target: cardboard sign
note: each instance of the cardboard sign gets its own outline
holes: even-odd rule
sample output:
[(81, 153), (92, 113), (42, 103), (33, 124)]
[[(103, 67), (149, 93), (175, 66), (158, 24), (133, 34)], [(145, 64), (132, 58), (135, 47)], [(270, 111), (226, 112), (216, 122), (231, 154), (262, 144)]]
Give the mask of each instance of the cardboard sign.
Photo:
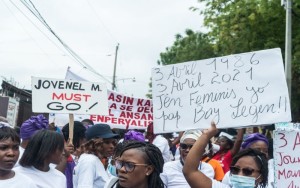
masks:
[(109, 109), (109, 113), (107, 116), (99, 115), (91, 115), (90, 118), (93, 122), (104, 123), (109, 124), (112, 128), (129, 129), (146, 129), (151, 122), (152, 124), (153, 118), (153, 113), (152, 100), (148, 99), (135, 98), (111, 91), (108, 92)]
[[(108, 91), (108, 101), (109, 114), (105, 116), (103, 115), (99, 115), (96, 113), (93, 115), (75, 115), (74, 119), (77, 121), (81, 121), (84, 119), (91, 119), (95, 124), (100, 123), (104, 123), (109, 125), (113, 128), (126, 129), (146, 129), (151, 122), (152, 124), (153, 118), (153, 113), (152, 100), (149, 99), (135, 98), (128, 96), (112, 91)], [(55, 122), (56, 125), (64, 126), (68, 121), (68, 116), (61, 114), (50, 114), (49, 118), (49, 122)]]
[(42, 78), (32, 77), (32, 102), (33, 112), (63, 113), (84, 114), (108, 114), (107, 88), (105, 83), (95, 83), (79, 81), (69, 80), (60, 80), (56, 79)]
[(154, 118), (154, 129), (155, 133), (184, 131), (185, 130), (210, 127), (211, 120), (217, 123), (218, 128), (239, 127), (243, 126), (269, 124), (280, 122), (286, 122), (291, 121), (290, 105), (288, 91), (284, 73), (281, 51), (278, 49), (273, 49), (246, 53), (226, 56), (159, 67), (152, 70), (152, 75)]
[(274, 155), (275, 177), (275, 187), (280, 188), (294, 188), (299, 187), (300, 183), (300, 130), (294, 129), (290, 129), (286, 130), (274, 130)]

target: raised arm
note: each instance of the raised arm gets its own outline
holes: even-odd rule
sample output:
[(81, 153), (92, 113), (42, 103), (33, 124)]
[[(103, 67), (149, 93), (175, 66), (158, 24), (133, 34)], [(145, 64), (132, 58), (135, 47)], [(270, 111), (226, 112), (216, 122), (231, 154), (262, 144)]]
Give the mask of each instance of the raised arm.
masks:
[(231, 155), (233, 156), (239, 152), (241, 145), (243, 141), (243, 136), (245, 132), (246, 129), (244, 128), (240, 129), (239, 128), (237, 135), (236, 140), (235, 140), (233, 148), (231, 150)]
[(205, 151), (205, 148), (209, 141), (218, 131), (214, 122), (211, 122), (211, 127), (202, 134), (195, 143), (189, 152), (185, 161), (184, 167), (183, 168), (183, 172), (186, 179), (189, 184), (192, 188), (211, 188), (212, 186), (212, 180), (205, 175), (200, 171), (198, 169), (200, 159), (201, 160), (202, 156)]

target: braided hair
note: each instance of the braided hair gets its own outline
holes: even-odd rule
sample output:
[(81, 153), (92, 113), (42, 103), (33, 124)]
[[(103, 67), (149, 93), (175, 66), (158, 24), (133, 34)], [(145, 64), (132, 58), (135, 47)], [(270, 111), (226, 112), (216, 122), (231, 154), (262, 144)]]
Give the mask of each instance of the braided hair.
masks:
[[(164, 188), (164, 185), (160, 177), (160, 173), (162, 173), (163, 169), (164, 160), (163, 159), (161, 151), (154, 145), (149, 143), (134, 141), (128, 142), (130, 143), (125, 144), (121, 152), (120, 156), (127, 150), (132, 149), (136, 149), (144, 153), (144, 157), (147, 164), (152, 165), (154, 168), (153, 172), (149, 175), (148, 182), (148, 187), (152, 188)], [(122, 188), (118, 182), (117, 187), (118, 188)]]
[(268, 162), (265, 154), (259, 151), (254, 149), (248, 148), (249, 149), (242, 150), (238, 153), (235, 156), (232, 161), (231, 166), (234, 166), (240, 158), (247, 156), (249, 156), (253, 157), (258, 167), (259, 167), (262, 178), (262, 182), (259, 183), (260, 187), (264, 188), (267, 186), (268, 178)]

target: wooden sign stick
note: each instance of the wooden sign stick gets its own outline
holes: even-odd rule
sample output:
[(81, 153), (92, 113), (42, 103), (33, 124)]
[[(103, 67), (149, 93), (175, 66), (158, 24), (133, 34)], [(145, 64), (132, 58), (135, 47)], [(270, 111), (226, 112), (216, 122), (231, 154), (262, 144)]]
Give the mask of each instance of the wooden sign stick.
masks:
[(73, 140), (74, 130), (74, 114), (69, 114), (69, 141), (68, 142), (72, 144), (73, 144)]

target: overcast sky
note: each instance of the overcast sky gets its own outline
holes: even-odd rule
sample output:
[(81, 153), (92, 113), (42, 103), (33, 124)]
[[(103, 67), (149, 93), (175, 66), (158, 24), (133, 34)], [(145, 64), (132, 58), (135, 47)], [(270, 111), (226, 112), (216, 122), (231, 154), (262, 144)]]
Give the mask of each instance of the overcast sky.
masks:
[[(203, 24), (203, 19), (198, 12), (193, 12), (188, 9), (193, 6), (199, 7), (197, 0), (131, 0), (127, 1), (121, 0), (31, 0), (52, 29), (60, 36), (62, 40), (100, 74), (112, 81), (116, 44), (120, 43), (118, 54), (117, 68), (116, 70), (118, 91), (122, 93), (136, 97), (144, 98), (149, 88), (148, 84), (151, 76), (151, 68), (155, 67), (159, 58), (159, 53), (165, 51), (165, 48), (172, 45), (177, 33), (184, 34), (184, 31), (188, 28), (198, 31), (205, 31)], [(66, 70), (69, 65), (72, 71), (91, 81), (104, 82), (101, 78), (86, 70), (69, 56), (62, 46), (37, 20), (19, 0), (0, 0), (0, 69), (1, 83), (3, 78), (14, 79), (18, 87), (22, 88), (31, 89), (31, 76), (61, 79), (65, 77)], [(129, 78), (135, 77), (136, 82), (132, 82)], [(112, 85), (108, 84), (109, 90)]]

